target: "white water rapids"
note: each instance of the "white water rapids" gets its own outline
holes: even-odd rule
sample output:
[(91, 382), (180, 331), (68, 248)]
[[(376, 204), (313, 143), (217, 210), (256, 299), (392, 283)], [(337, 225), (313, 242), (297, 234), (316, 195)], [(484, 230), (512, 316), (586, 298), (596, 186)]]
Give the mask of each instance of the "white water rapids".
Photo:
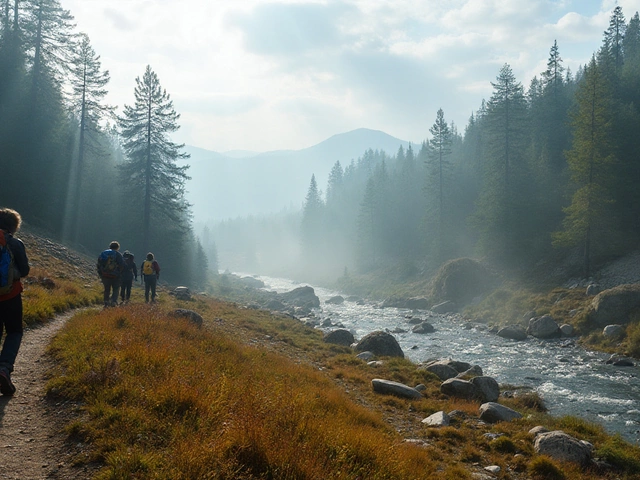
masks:
[[(341, 293), (317, 287), (313, 287), (322, 305), (314, 313), (321, 321), (330, 318), (333, 330), (338, 325), (351, 331), (357, 340), (375, 330), (402, 331), (394, 334), (407, 358), (416, 363), (438, 358), (450, 358), (480, 366), (485, 374), (494, 378), (501, 384), (533, 387), (544, 400), (550, 414), (558, 416), (572, 415), (603, 425), (609, 432), (618, 433), (630, 443), (640, 444), (640, 367), (620, 367), (606, 364), (607, 354), (588, 351), (566, 340), (540, 340), (530, 337), (525, 341), (518, 342), (502, 338), (479, 326), (471, 327), (457, 315), (440, 315), (427, 311), (412, 311), (394, 308), (381, 308), (369, 303), (362, 305), (346, 301), (340, 305), (326, 304), (326, 300)], [(283, 293), (301, 286), (289, 280), (262, 276), (255, 276), (265, 282), (265, 290)], [(406, 316), (423, 318), (435, 327), (435, 332), (427, 334), (412, 333)]]

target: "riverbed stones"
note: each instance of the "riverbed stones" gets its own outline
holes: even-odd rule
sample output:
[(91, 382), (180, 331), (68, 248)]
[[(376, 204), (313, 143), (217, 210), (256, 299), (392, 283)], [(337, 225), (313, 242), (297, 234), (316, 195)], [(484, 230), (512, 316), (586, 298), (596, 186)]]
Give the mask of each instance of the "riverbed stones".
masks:
[(390, 394), (404, 398), (413, 399), (418, 399), (422, 398), (422, 394), (414, 388), (398, 382), (376, 378), (371, 381), (374, 392), (382, 394)]
[(539, 434), (535, 437), (534, 448), (536, 453), (548, 456), (556, 460), (576, 463), (582, 465), (588, 464), (591, 458), (592, 450), (589, 443), (581, 441), (569, 435), (562, 431), (558, 430)]
[(337, 329), (326, 333), (323, 339), (325, 343), (347, 346), (349, 346), (354, 343), (354, 337), (352, 333), (348, 330), (344, 329)]
[(528, 336), (525, 330), (522, 326), (518, 325), (508, 325), (498, 330), (497, 335), (503, 338), (510, 339), (518, 341), (526, 340), (527, 336)]
[(404, 353), (394, 336), (384, 331), (375, 331), (368, 334), (364, 337), (356, 344), (355, 349), (357, 352), (369, 351), (373, 353), (377, 356), (399, 357), (404, 358)]
[(544, 315), (537, 318), (531, 318), (529, 322), (528, 333), (537, 338), (544, 339), (558, 337), (560, 334), (560, 330), (558, 325), (550, 315)]
[(596, 295), (592, 301), (587, 314), (587, 318), (597, 326), (603, 327), (610, 324), (620, 324), (625, 325), (629, 322), (631, 313), (640, 307), (640, 284), (625, 284), (603, 291)]
[(425, 321), (415, 326), (411, 329), (412, 333), (421, 334), (425, 334), (432, 333), (436, 330), (435, 329), (431, 324)]
[(495, 402), (488, 402), (481, 405), (479, 409), (480, 419), (489, 423), (496, 423), (502, 421), (509, 421), (521, 418), (522, 416), (520, 413), (508, 407), (499, 404)]

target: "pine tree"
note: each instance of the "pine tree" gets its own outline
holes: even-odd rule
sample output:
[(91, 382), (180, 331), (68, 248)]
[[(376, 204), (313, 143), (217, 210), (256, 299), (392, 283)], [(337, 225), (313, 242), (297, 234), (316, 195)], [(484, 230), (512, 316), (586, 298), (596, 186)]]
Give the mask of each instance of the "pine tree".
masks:
[(303, 208), (301, 224), (301, 232), (302, 248), (307, 260), (310, 260), (321, 251), (321, 245), (323, 240), (324, 218), (324, 203), (321, 197), (321, 193), (318, 188), (315, 175), (312, 175)]
[(594, 57), (584, 72), (584, 78), (580, 84), (576, 96), (577, 110), (572, 117), (573, 139), (572, 149), (566, 153), (575, 189), (571, 205), (565, 209), (564, 230), (554, 234), (554, 244), (558, 246), (569, 246), (582, 245), (584, 274), (587, 279), (591, 275), (594, 246), (599, 251), (608, 236), (609, 243), (614, 233), (609, 230), (607, 220), (610, 214), (612, 181), (612, 166), (614, 159), (612, 154), (611, 131), (613, 115), (612, 106), (612, 95), (607, 81)]
[(174, 231), (179, 232), (189, 228), (189, 205), (185, 198), (185, 183), (189, 178), (186, 173), (189, 165), (179, 166), (175, 165), (177, 160), (189, 158), (189, 155), (180, 151), (184, 146), (176, 144), (169, 139), (169, 134), (179, 130), (179, 117), (168, 94), (160, 85), (157, 76), (148, 65), (142, 78), (136, 78), (135, 103), (132, 107), (125, 104), (123, 116), (119, 118), (123, 147), (127, 160), (122, 168), (123, 180), (128, 186), (129, 194), (133, 204), (140, 193), (142, 197), (142, 250), (148, 252), (151, 241), (152, 220), (159, 225), (165, 221), (170, 223)]
[(110, 79), (109, 72), (101, 70), (100, 58), (90, 45), (89, 37), (85, 34), (80, 34), (79, 41), (75, 47), (75, 54), (71, 68), (70, 82), (72, 90), (71, 95), (71, 108), (74, 116), (78, 123), (78, 147), (73, 177), (75, 186), (68, 203), (73, 207), (67, 210), (72, 218), (70, 229), (71, 237), (77, 240), (82, 201), (81, 188), (83, 181), (86, 151), (98, 155), (102, 154), (97, 136), (100, 131), (100, 122), (106, 115), (113, 115), (113, 108), (102, 103), (107, 93), (106, 86)]

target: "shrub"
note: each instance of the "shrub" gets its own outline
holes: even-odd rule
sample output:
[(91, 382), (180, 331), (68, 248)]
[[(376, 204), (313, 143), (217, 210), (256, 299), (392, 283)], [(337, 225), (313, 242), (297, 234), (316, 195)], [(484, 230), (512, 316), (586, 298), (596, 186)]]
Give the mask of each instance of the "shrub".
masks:
[(532, 479), (533, 480), (561, 480), (565, 479), (565, 475), (551, 459), (545, 456), (541, 456), (534, 459), (529, 465), (528, 472)]

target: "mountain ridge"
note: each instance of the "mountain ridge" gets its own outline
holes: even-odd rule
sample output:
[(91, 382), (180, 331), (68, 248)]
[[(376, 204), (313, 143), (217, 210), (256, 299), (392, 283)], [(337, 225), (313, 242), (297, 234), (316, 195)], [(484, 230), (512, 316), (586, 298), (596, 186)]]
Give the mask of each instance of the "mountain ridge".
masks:
[(361, 128), (347, 132), (336, 134), (317, 144), (298, 150), (278, 150), (263, 152), (250, 156), (231, 156), (189, 145), (184, 150), (192, 156), (185, 163), (191, 166), (188, 172), (192, 179), (187, 182), (187, 199), (192, 205), (195, 223), (200, 223), (254, 215), (275, 213), (287, 208), (297, 208), (302, 206), (312, 174), (322, 191), (332, 167), (338, 160), (345, 168), (351, 160), (356, 160), (369, 149), (382, 150), (391, 155), (395, 154), (401, 145), (405, 150), (410, 144), (413, 148), (416, 144), (399, 139), (379, 130)]

